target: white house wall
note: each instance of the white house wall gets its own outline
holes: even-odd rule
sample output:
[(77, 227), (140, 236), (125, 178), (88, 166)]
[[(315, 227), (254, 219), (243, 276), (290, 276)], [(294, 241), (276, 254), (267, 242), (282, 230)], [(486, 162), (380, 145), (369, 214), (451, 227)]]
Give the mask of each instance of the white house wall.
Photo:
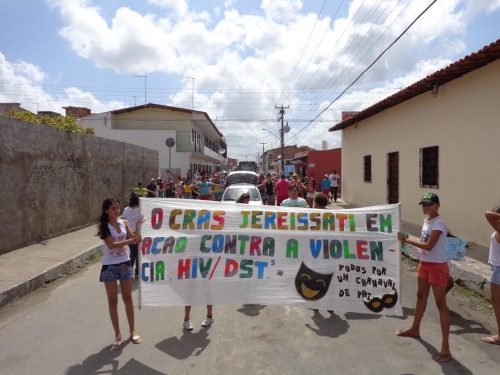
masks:
[[(361, 206), (375, 205), (387, 202), (387, 153), (399, 151), (399, 199), (402, 205), (402, 219), (420, 225), (424, 217), (418, 203), (421, 196), (428, 191), (437, 193), (441, 200), (441, 213), (452, 233), (458, 236), (483, 245), (488, 245), (492, 230), (484, 218), (484, 212), (500, 204), (500, 158), (498, 154), (500, 134), (499, 109), (500, 87), (500, 60), (439, 87), (437, 99), (428, 92), (386, 110), (344, 130), (342, 134), (342, 199)], [(420, 147), (439, 146), (439, 189), (421, 188), (419, 172)], [(372, 183), (363, 183), (363, 158), (366, 154), (372, 156)]]
[[(169, 155), (168, 148), (165, 144), (166, 139), (170, 137), (176, 139), (176, 130), (149, 130), (145, 131), (139, 130), (124, 130), (112, 129), (108, 122), (107, 127), (102, 124), (93, 126), (97, 136), (104, 138), (116, 140), (145, 147), (159, 151), (159, 168), (169, 168)], [(176, 152), (176, 146), (173, 146), (171, 152), (172, 159), (171, 164), (171, 168), (181, 168), (184, 176), (190, 168), (190, 152)], [(151, 176), (151, 178), (155, 178), (159, 176)]]

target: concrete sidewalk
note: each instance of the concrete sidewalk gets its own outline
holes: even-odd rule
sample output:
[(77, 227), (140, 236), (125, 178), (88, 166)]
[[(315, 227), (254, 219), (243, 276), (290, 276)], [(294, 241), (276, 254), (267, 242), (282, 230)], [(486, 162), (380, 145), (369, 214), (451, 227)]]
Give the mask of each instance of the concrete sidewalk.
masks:
[[(96, 235), (96, 225), (92, 226), (51, 239), (41, 243), (22, 248), (0, 256), (0, 307), (35, 290), (46, 283), (56, 279), (64, 273), (76, 268), (86, 260), (102, 252), (102, 242)], [(471, 243), (467, 253), (467, 262), (460, 262), (452, 261), (451, 271), (453, 276), (459, 283), (485, 297), (490, 298), (490, 267), (487, 263), (488, 249)], [(420, 226), (409, 223), (403, 222), (401, 227), (411, 235), (414, 240), (419, 240)], [(338, 199), (338, 202), (330, 205), (331, 209), (345, 209), (357, 207)], [(418, 260), (418, 251), (409, 245), (404, 255)]]
[(47, 240), (41, 243), (16, 250), (0, 256), (0, 307), (35, 290), (46, 283), (56, 279), (64, 273), (76, 268), (86, 260), (93, 256), (102, 253), (102, 240), (95, 236), (96, 232), (96, 224), (86, 228)]

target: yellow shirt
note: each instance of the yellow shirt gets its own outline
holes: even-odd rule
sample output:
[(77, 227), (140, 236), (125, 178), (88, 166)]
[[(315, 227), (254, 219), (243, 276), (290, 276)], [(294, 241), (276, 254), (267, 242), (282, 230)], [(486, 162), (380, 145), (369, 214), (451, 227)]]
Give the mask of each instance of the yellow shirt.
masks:
[(192, 187), (188, 185), (183, 185), (184, 194), (185, 193), (187, 194), (192, 193)]

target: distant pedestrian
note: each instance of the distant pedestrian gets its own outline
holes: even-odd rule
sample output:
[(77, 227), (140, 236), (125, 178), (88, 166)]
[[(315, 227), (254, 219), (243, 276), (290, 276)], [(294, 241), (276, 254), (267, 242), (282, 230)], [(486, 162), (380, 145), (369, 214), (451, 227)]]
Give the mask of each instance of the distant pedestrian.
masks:
[(266, 199), (264, 201), (266, 205), (273, 206), (275, 205), (275, 194), (274, 192), (275, 188), (275, 184), (272, 179), (270, 173), (267, 173), (265, 182), (264, 183), (264, 191)]
[(334, 202), (337, 202), (338, 193), (338, 189), (340, 184), (340, 177), (335, 169), (334, 168), (329, 176), (330, 182), (330, 189)]
[(202, 181), (197, 183), (197, 187), (199, 188), (200, 192), (199, 199), (202, 200), (210, 200), (212, 195), (212, 190), (211, 186), (213, 185), (209, 182), (208, 183), (208, 179), (207, 175), (203, 175), (201, 180)]
[(125, 188), (126, 191), (131, 191), (138, 195), (140, 197), (146, 197), (148, 193), (149, 192), (154, 193), (154, 191), (150, 191), (145, 187), (143, 182), (139, 182), (137, 188)]
[(321, 182), (321, 187), (322, 193), (326, 195), (328, 197), (330, 194), (330, 190), (331, 182), (328, 174), (325, 174), (325, 176), (323, 180)]
[(439, 311), (442, 335), (442, 343), (440, 351), (436, 358), (437, 362), (449, 362), (452, 357), (449, 345), (450, 318), (446, 300), (446, 289), (450, 274), (445, 249), (447, 238), (448, 229), (444, 221), (439, 214), (440, 202), (438, 196), (433, 193), (426, 193), (421, 199), (420, 204), (426, 217), (423, 223), (421, 241), (415, 241), (408, 239), (408, 235), (401, 232), (397, 234), (399, 240), (415, 247), (419, 248), (420, 260), (417, 272), (418, 285), (416, 306), (413, 322), (410, 328), (397, 331), (396, 336), (419, 338), (420, 334), (420, 325), (426, 309), (428, 297), (432, 288), (437, 308)]
[(275, 191), (276, 195), (277, 205), (280, 206), (283, 201), (288, 198), (288, 188), (290, 183), (287, 181), (284, 174), (281, 174), (280, 179), (275, 185)]
[(290, 184), (288, 188), (289, 196), (290, 197), (281, 202), (280, 206), (291, 207), (300, 207), (307, 208), (309, 207), (306, 200), (298, 196), (298, 187), (299, 186)]
[[(132, 295), (132, 281), (133, 273), (130, 263), (130, 259), (125, 246), (132, 244), (137, 244), (143, 239), (138, 235), (135, 237), (127, 221), (119, 220), (120, 212), (120, 202), (114, 198), (106, 198), (102, 205), (102, 211), (98, 227), (98, 236), (104, 241), (103, 250), (102, 267), (100, 277), (100, 281), (104, 283), (108, 300), (108, 307), (110, 316), (115, 333), (115, 340), (112, 345), (112, 350), (120, 350), (122, 345), (117, 306), (118, 300), (117, 280), (119, 280), (122, 297), (125, 307), (130, 333), (130, 339), (135, 344), (141, 344), (142, 338), (135, 332), (134, 313)], [(129, 236), (128, 240), (125, 238)]]
[[(136, 193), (132, 193), (129, 198), (129, 206), (124, 209), (122, 216), (123, 219), (127, 220), (130, 226), (131, 231), (133, 232), (135, 237), (136, 229), (136, 223), (140, 220), (140, 216), (139, 197)], [(134, 271), (135, 269), (135, 279), (138, 279), (138, 273), (139, 269), (138, 264), (138, 251), (139, 243), (132, 243), (128, 245), (130, 250), (130, 264)]]
[(488, 222), (494, 230), (494, 232), (491, 237), (488, 263), (492, 265), (491, 281), (491, 300), (495, 313), (497, 324), (497, 334), (482, 338), (483, 341), (490, 344), (500, 345), (500, 206), (496, 206), (492, 211), (487, 211), (485, 215)]

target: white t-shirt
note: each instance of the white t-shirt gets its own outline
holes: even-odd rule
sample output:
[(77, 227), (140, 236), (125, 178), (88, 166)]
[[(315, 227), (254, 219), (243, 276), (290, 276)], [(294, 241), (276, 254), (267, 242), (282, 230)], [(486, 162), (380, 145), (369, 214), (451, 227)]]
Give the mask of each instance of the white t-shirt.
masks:
[(445, 250), (448, 230), (446, 225), (443, 219), (439, 216), (431, 220), (425, 219), (423, 224), (422, 231), (421, 242), (427, 242), (429, 238), (432, 231), (436, 230), (442, 232), (438, 240), (434, 246), (430, 251), (419, 249), (420, 256), (420, 260), (428, 262), (441, 263), (446, 263), (448, 260), (445, 254)]
[(302, 207), (307, 208), (309, 207), (306, 200), (300, 197), (295, 200), (288, 198), (282, 201), (281, 205), (279, 206), (292, 207)]
[[(104, 241), (103, 246), (103, 252), (102, 265), (111, 265), (126, 262), (130, 260), (129, 255), (127, 251), (127, 246), (123, 246), (122, 248), (113, 249), (109, 249), (109, 248)], [(113, 242), (118, 242), (126, 240), (127, 234), (125, 225), (122, 220), (118, 219), (118, 225), (121, 233), (117, 233), (115, 229), (108, 223), (108, 227), (110, 231), (111, 239), (112, 237)]]
[(129, 225), (133, 233), (134, 232), (135, 234), (136, 228), (136, 224), (139, 219), (140, 215), (140, 210), (139, 206), (135, 208), (127, 207), (126, 207), (122, 215), (129, 223)]
[(489, 258), (488, 263), (494, 266), (500, 266), (500, 243), (495, 239), (496, 232), (494, 232), (491, 237), (491, 241), (489, 254)]
[(331, 182), (331, 187), (338, 187), (339, 178), (340, 178), (338, 174), (330, 174), (329, 178)]

